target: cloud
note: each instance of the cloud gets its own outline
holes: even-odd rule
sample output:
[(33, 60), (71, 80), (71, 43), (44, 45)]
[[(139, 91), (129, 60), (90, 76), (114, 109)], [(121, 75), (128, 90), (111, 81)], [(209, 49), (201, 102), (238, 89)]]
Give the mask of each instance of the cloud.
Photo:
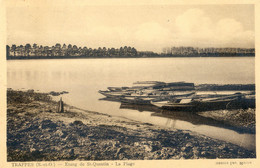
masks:
[(127, 35), (125, 39), (127, 41), (132, 41), (133, 46), (135, 46), (140, 50), (150, 50), (158, 52), (161, 52), (163, 47), (180, 46), (207, 47), (254, 47), (254, 31), (245, 30), (242, 24), (238, 21), (232, 18), (223, 18), (214, 22), (203, 10), (197, 9), (189, 9), (176, 17), (175, 22), (166, 26), (156, 22), (147, 22), (140, 25), (136, 27), (136, 29), (130, 31), (126, 31)]
[(244, 30), (242, 23), (239, 22), (234, 19), (230, 18), (223, 18), (217, 22), (213, 22), (202, 10), (198, 9), (190, 9), (185, 12), (181, 15), (176, 18), (175, 24), (177, 31), (175, 35), (179, 37), (178, 45), (188, 45), (202, 47), (254, 47), (254, 32), (252, 31)]
[(170, 33), (169, 30), (163, 27), (158, 23), (154, 22), (148, 22), (143, 24), (138, 27), (136, 32), (135, 33), (135, 38), (140, 40), (141, 41), (147, 42), (154, 41), (161, 41), (168, 37), (169, 33)]
[[(100, 8), (93, 7), (88, 10), (81, 8), (82, 15), (78, 16), (78, 8), (72, 9), (68, 9), (68, 12), (56, 10), (44, 10), (38, 13), (36, 9), (27, 10), (27, 8), (20, 9), (15, 8), (8, 12), (7, 40), (9, 44), (15, 43), (17, 44), (32, 43), (36, 43), (44, 45), (53, 45), (56, 43), (68, 43), (95, 48), (100, 47), (112, 47), (131, 46), (141, 50), (148, 50), (157, 52), (161, 52), (163, 47), (180, 46), (209, 47), (254, 47), (254, 31), (244, 29), (245, 21), (237, 20), (232, 17), (229, 18), (222, 14), (218, 17), (214, 17), (202, 9), (194, 8), (182, 11), (180, 10), (168, 10), (163, 14), (164, 10), (157, 8), (157, 11), (149, 11), (149, 13), (145, 10), (138, 10), (134, 16), (128, 12), (118, 12), (123, 16), (118, 16), (118, 13), (111, 9), (102, 8), (101, 12), (95, 11)], [(135, 8), (129, 8), (128, 10), (134, 11)], [(19, 12), (19, 18), (17, 15), (17, 9)]]
[(216, 41), (233, 47), (237, 46), (241, 47), (245, 46), (246, 47), (253, 47), (254, 43), (254, 33), (255, 32), (251, 31), (244, 30), (243, 25), (239, 22), (233, 19), (227, 18), (220, 20), (217, 24), (214, 30), (215, 36)]
[(190, 35), (199, 33), (203, 31), (207, 31), (209, 30), (211, 25), (211, 21), (210, 18), (206, 17), (203, 11), (198, 9), (192, 9), (187, 11), (181, 15), (177, 17), (175, 22), (176, 24), (176, 26), (180, 34), (185, 35)]
[(161, 49), (171, 41), (171, 34), (170, 30), (160, 25), (159, 23), (155, 22), (146, 22), (148, 23), (144, 23), (137, 27), (137, 29), (135, 30), (133, 39), (142, 50), (152, 50), (161, 51)]

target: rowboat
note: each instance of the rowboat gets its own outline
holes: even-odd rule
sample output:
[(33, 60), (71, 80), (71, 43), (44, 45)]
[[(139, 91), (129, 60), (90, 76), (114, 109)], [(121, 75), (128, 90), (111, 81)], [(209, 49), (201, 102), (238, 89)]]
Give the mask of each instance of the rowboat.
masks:
[(152, 98), (166, 98), (170, 99), (178, 97), (186, 97), (194, 95), (195, 93), (194, 91), (190, 92), (178, 92), (180, 93), (176, 92), (177, 93), (173, 92), (172, 93), (164, 92), (166, 93), (162, 92), (154, 92), (148, 93), (144, 91), (141, 91), (137, 93), (135, 92), (132, 93), (127, 95), (123, 95), (126, 97), (132, 97), (147, 98), (145, 97)]
[(107, 97), (114, 97), (119, 96), (117, 97), (125, 96), (131, 93), (122, 91), (120, 92), (121, 91), (116, 92), (106, 91), (101, 91), (100, 89), (99, 93)]
[(129, 89), (129, 87), (108, 87), (109, 92), (110, 91), (114, 91), (118, 92), (119, 91), (123, 91), (127, 89)]
[(190, 108), (194, 106), (193, 102), (192, 104), (192, 99), (190, 98), (186, 99), (177, 99), (169, 101), (151, 101), (151, 104), (164, 109), (177, 109), (175, 110), (182, 108)]
[[(220, 109), (224, 109), (228, 108), (230, 104), (234, 105), (235, 103), (233, 102), (240, 102), (242, 98), (242, 95), (240, 94), (236, 94), (234, 95), (224, 96), (220, 97), (206, 98), (199, 98), (195, 99), (193, 98), (177, 99), (174, 101), (152, 101), (151, 104), (161, 108), (170, 110), (174, 110), (179, 111), (177, 110), (190, 111), (204, 111)], [(239, 103), (236, 104), (239, 105)]]
[(123, 103), (136, 104), (140, 105), (145, 104), (150, 104), (151, 102), (151, 100), (155, 99), (153, 98), (145, 98), (131, 97), (125, 97), (121, 99), (122, 104)]
[[(239, 98), (240, 97), (232, 97), (234, 98), (229, 98), (221, 99), (217, 98), (217, 99), (206, 100), (194, 101), (193, 104), (196, 108), (193, 109), (196, 111), (205, 111), (214, 110), (227, 109), (231, 106), (229, 106), (231, 103), (238, 102)], [(237, 105), (239, 105), (238, 103)]]

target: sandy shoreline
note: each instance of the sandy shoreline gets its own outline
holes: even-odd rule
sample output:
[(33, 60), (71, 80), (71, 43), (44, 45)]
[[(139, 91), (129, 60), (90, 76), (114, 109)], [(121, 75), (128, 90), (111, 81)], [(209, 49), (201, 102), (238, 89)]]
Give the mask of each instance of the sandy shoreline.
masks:
[(170, 130), (146, 123), (135, 121), (120, 117), (116, 117), (105, 114), (80, 109), (65, 104), (65, 113), (56, 113), (57, 103), (51, 100), (47, 94), (9, 90), (7, 94), (7, 145), (8, 161), (15, 161), (68, 160), (135, 160), (168, 159), (196, 159), (205, 158), (209, 159), (222, 158), (256, 158), (256, 151), (250, 151), (233, 144), (211, 138), (188, 131), (180, 130)]

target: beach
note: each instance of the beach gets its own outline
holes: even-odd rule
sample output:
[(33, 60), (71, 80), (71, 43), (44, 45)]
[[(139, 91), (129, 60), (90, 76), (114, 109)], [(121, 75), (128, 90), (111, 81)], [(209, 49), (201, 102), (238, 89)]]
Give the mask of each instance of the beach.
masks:
[[(228, 158), (256, 158), (256, 152), (248, 150), (236, 145), (212, 138), (193, 132), (185, 130), (163, 128), (149, 123), (145, 123), (128, 119), (123, 117), (119, 117), (86, 110), (64, 104), (64, 113), (57, 112), (57, 102), (53, 101), (48, 93), (36, 93), (32, 90), (24, 91), (20, 91), (9, 89), (7, 93), (7, 161), (47, 161), (70, 160), (145, 160), (186, 159), (205, 159)], [(244, 121), (241, 127), (246, 127), (255, 128), (254, 117), (255, 110), (250, 109), (250, 119)], [(219, 113), (199, 114), (220, 120), (229, 120), (232, 116), (228, 117), (224, 113), (219, 116)], [(241, 122), (238, 114), (236, 119), (238, 122), (232, 121), (234, 125)]]

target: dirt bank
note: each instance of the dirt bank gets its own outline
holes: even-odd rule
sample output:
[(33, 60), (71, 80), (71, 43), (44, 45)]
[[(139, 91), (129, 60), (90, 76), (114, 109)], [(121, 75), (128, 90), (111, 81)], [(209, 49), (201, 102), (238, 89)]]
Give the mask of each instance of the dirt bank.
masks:
[(249, 132), (255, 133), (256, 122), (255, 117), (255, 109), (248, 108), (250, 109), (241, 109), (223, 110), (219, 110), (203, 112), (199, 112), (198, 114), (204, 117), (211, 118), (215, 120), (220, 121), (232, 126), (245, 130)]
[(7, 94), (8, 99), (7, 116), (7, 139), (8, 161), (25, 161), (58, 160), (118, 160), (129, 159), (133, 160), (154, 159), (193, 159), (206, 158), (210, 159), (217, 158), (256, 158), (255, 151), (249, 151), (238, 146), (187, 131), (179, 130), (168, 130), (149, 124), (112, 116), (95, 112), (88, 111), (65, 105), (65, 113), (56, 113), (56, 107), (57, 103), (52, 101), (47, 94), (35, 93), (33, 91), (25, 92), (9, 90)]

